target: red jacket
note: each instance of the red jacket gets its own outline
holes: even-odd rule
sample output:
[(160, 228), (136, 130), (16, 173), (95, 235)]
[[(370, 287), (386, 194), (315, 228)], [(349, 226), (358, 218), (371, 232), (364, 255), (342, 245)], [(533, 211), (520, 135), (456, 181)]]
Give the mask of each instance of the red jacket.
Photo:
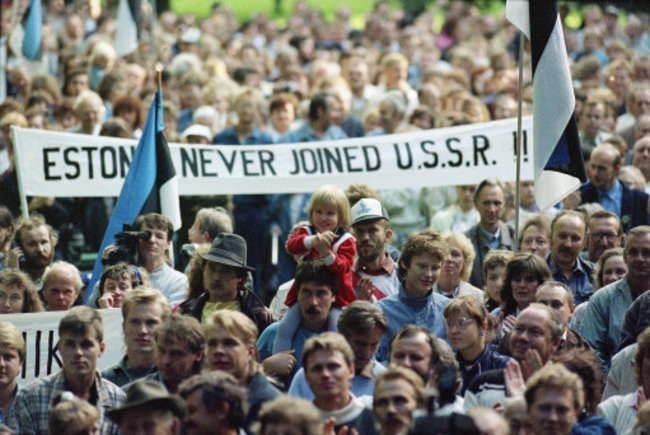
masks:
[[(326, 267), (339, 277), (339, 289), (334, 303), (340, 307), (346, 306), (357, 299), (352, 284), (352, 267), (356, 252), (356, 245), (354, 237), (349, 233), (343, 230), (339, 229), (331, 249), (335, 257), (335, 261)], [(305, 238), (316, 234), (315, 227), (311, 226), (302, 226), (291, 236), (287, 242), (287, 250), (290, 254), (297, 255), (302, 255), (308, 258), (320, 258), (319, 254), (316, 250), (305, 247)], [(290, 290), (287, 296), (285, 304), (290, 307), (297, 299), (297, 291), (294, 284)]]

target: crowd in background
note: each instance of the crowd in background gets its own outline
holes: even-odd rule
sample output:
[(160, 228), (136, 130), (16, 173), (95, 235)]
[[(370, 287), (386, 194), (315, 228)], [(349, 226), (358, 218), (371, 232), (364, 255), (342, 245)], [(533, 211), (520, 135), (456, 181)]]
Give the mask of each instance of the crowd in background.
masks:
[[(102, 9), (95, 1), (44, 2), (42, 45), (37, 59), (25, 60), (11, 35), (28, 4), (20, 1), (16, 20), (2, 13), (0, 41), (6, 50), (6, 97), (0, 104), (0, 312), (68, 311), (59, 328), (62, 371), (18, 389), (15, 380), (25, 356), (24, 340), (10, 323), (0, 321), (0, 364), (11, 367), (0, 375), (0, 420), (20, 433), (58, 432), (75, 422), (102, 433), (133, 433), (140, 424), (164, 425), (168, 433), (250, 432), (275, 433), (272, 425), (303, 425), (300, 433), (331, 433), (346, 425), (360, 433), (405, 433), (430, 411), (439, 417), (463, 416), (486, 433), (559, 432), (630, 433), (650, 429), (650, 333), (650, 229), (650, 40), (648, 12), (602, 4), (580, 6), (581, 26), (573, 29), (564, 23), (570, 8), (561, 2), (559, 9), (576, 98), (575, 112), (588, 181), (561, 203), (542, 211), (535, 204), (533, 181), (520, 182), (520, 203), (515, 205), (515, 184), (489, 178), (476, 185), (374, 190), (362, 179), (345, 189), (328, 184), (309, 194), (210, 196), (180, 198), (184, 228), (176, 234), (168, 218), (155, 213), (140, 215), (133, 226), (149, 238), (136, 241), (125, 259), (114, 245), (98, 253), (116, 198), (28, 197), (29, 218), (21, 217), (11, 126), (138, 139), (158, 82), (155, 65), (161, 64), (165, 134), (169, 142), (229, 146), (328, 141), (474, 124), (515, 117), (520, 91), (524, 115), (531, 114), (533, 95), (529, 45), (524, 46), (523, 84), (518, 82), (519, 33), (504, 17), (485, 13), (467, 1), (440, 1), (416, 17), (379, 0), (366, 15), (363, 29), (351, 28), (351, 10), (343, 5), (329, 22), (318, 8), (296, 1), (284, 27), (260, 12), (241, 24), (227, 7), (217, 3), (206, 18), (163, 11), (153, 18), (146, 2), (140, 6), (137, 50), (120, 58), (114, 44), (117, 3)], [(103, 343), (103, 323), (95, 308), (122, 308), (126, 353), (113, 368), (95, 367), (104, 347), (123, 343)], [(106, 268), (95, 288), (87, 288), (88, 272), (78, 270), (82, 253), (97, 252)], [(434, 387), (439, 394), (427, 409), (423, 388)], [(314, 406), (287, 398), (285, 393), (312, 401)], [(512, 224), (518, 212), (522, 225), (517, 235)], [(279, 240), (278, 261), (268, 254)], [(440, 29), (433, 25), (438, 12), (444, 18)], [(287, 416), (287, 408), (305, 411)]]

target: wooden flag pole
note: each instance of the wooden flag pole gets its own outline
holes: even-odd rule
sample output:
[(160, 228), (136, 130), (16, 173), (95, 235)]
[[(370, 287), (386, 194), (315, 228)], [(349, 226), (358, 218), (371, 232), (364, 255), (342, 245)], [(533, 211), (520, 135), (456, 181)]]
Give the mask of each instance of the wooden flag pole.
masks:
[(520, 30), (519, 35), (518, 78), (518, 99), (516, 149), (516, 181), (515, 200), (514, 204), (515, 208), (515, 234), (513, 246), (516, 253), (519, 249), (520, 198), (521, 159), (522, 125), (522, 99), (523, 77), (524, 49), (524, 34)]
[(158, 86), (161, 90), (162, 88), (162, 72), (164, 68), (162, 64), (163, 63), (158, 62), (155, 66), (155, 70), (157, 74), (157, 80)]

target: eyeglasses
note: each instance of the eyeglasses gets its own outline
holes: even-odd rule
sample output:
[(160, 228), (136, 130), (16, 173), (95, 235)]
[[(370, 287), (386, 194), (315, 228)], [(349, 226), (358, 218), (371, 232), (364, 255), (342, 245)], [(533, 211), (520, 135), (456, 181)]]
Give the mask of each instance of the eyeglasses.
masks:
[(615, 241), (619, 236), (615, 233), (594, 232), (590, 234), (592, 238), (597, 241), (601, 240), (604, 238), (611, 242)]
[(452, 329), (453, 327), (457, 327), (463, 330), (467, 329), (474, 321), (473, 319), (463, 318), (456, 320), (445, 320), (444, 322), (444, 326), (448, 329)]

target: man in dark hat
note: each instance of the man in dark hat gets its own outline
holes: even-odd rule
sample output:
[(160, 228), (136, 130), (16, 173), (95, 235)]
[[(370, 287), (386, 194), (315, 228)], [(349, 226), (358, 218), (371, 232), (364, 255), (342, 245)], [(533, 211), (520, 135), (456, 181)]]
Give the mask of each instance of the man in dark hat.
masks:
[(186, 407), (184, 401), (178, 396), (169, 394), (163, 385), (155, 381), (143, 379), (134, 382), (128, 390), (125, 402), (118, 408), (107, 412), (109, 418), (117, 424), (124, 435), (140, 433), (154, 433), (158, 435), (176, 435), (180, 432), (181, 422), (184, 418), (186, 413)]
[(214, 311), (222, 309), (230, 309), (240, 311), (254, 321), (260, 332), (273, 322), (272, 314), (252, 291), (245, 286), (248, 276), (248, 272), (254, 270), (247, 263), (247, 243), (241, 236), (234, 234), (221, 233), (216, 236), (207, 252), (201, 249), (197, 250), (197, 255), (192, 260), (189, 274), (190, 288), (190, 294), (188, 299), (179, 306), (180, 313), (191, 315), (201, 321), (209, 317)]

